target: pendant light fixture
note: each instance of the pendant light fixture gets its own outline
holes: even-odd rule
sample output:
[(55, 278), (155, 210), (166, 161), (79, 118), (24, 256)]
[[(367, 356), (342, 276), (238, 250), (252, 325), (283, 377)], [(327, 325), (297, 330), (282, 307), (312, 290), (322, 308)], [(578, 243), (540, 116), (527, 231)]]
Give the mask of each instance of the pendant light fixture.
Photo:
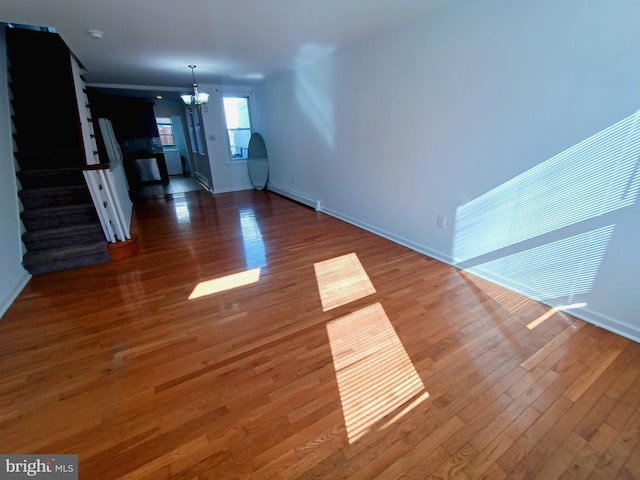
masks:
[(207, 112), (207, 103), (209, 98), (209, 94), (199, 92), (197, 83), (195, 79), (194, 69), (196, 68), (196, 65), (187, 65), (192, 70), (193, 88), (193, 93), (189, 95), (180, 95), (183, 101), (188, 108), (189, 112), (193, 112), (195, 107), (202, 112)]

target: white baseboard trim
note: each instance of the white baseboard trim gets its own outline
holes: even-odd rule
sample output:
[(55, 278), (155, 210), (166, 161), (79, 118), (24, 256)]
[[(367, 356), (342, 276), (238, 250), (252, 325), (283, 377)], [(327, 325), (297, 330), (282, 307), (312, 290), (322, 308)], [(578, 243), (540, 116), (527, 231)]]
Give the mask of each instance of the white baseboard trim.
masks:
[(568, 312), (573, 316), (580, 319), (631, 340), (640, 344), (640, 329), (633, 326), (593, 311), (586, 307), (580, 310), (572, 310)]
[(308, 206), (315, 209), (317, 211), (321, 211), (321, 204), (320, 200), (312, 198), (277, 185), (268, 182), (267, 189), (283, 196), (291, 199), (297, 202)]
[(418, 244), (405, 238), (391, 233), (367, 224), (349, 216), (333, 210), (322, 207), (320, 211), (382, 237), (422, 254), (433, 258), (448, 264), (452, 265), (451, 259), (446, 254), (426, 247), (424, 245)]
[(27, 284), (31, 277), (31, 275), (25, 271), (21, 277), (16, 279), (14, 286), (7, 292), (3, 292), (2, 298), (0, 298), (0, 318), (3, 316), (14, 301)]
[[(394, 234), (385, 231), (333, 210), (322, 208), (320, 211), (401, 245), (464, 271), (463, 265), (457, 265), (453, 258), (448, 255)], [(640, 328), (633, 326), (584, 307), (579, 309), (573, 309), (566, 312), (572, 316), (634, 341), (640, 343)], [(497, 277), (488, 273), (476, 271), (468, 272), (485, 280), (526, 296), (531, 297), (525, 293), (520, 291), (518, 286), (514, 285), (506, 279)], [(539, 300), (535, 300), (550, 307), (555, 306)]]
[(214, 194), (229, 193), (238, 191), (253, 190), (254, 188), (253, 186), (249, 185), (247, 186), (240, 186), (224, 188), (214, 188), (212, 192)]
[[(590, 309), (586, 306), (568, 310), (565, 312), (572, 316), (622, 336), (636, 342), (640, 343), (640, 330), (639, 328), (620, 321), (606, 315), (601, 314)], [(552, 308), (559, 306), (548, 302), (543, 299), (541, 300), (535, 298), (531, 291), (527, 291), (507, 278), (502, 277), (480, 269), (466, 270), (468, 273), (537, 301)], [(453, 265), (455, 266), (464, 270), (464, 265)]]

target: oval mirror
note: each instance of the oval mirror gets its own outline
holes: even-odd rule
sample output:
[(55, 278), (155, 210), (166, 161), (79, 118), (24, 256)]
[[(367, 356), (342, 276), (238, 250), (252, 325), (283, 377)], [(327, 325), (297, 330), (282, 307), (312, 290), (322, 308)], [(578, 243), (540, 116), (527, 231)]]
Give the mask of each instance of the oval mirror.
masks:
[(262, 137), (259, 133), (254, 132), (251, 136), (248, 147), (248, 156), (247, 161), (249, 177), (253, 186), (258, 190), (262, 190), (267, 185), (269, 170), (266, 146)]

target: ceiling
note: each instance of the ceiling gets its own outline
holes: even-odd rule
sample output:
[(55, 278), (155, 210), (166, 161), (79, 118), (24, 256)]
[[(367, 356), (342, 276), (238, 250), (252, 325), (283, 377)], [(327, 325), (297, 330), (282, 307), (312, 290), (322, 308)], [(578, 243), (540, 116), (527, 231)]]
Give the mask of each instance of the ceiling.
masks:
[[(197, 83), (254, 83), (285, 70), (292, 69), (343, 47), (401, 25), (455, 0), (186, 0), (182, 1), (156, 0), (0, 0), (0, 22), (54, 27), (87, 70), (86, 79), (89, 84), (102, 84), (189, 89), (191, 82), (190, 64), (197, 65), (195, 72)], [(91, 38), (90, 29), (105, 33), (102, 39)]]

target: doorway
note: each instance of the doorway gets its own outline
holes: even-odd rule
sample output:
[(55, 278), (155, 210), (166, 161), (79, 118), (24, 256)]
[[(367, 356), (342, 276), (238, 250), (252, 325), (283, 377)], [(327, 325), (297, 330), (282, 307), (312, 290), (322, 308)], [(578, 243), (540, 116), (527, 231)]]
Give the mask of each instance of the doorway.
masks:
[(195, 108), (191, 112), (187, 109), (185, 113), (191, 146), (193, 173), (194, 178), (210, 191), (213, 191), (214, 187), (207, 149), (203, 122), (202, 113), (199, 109)]

